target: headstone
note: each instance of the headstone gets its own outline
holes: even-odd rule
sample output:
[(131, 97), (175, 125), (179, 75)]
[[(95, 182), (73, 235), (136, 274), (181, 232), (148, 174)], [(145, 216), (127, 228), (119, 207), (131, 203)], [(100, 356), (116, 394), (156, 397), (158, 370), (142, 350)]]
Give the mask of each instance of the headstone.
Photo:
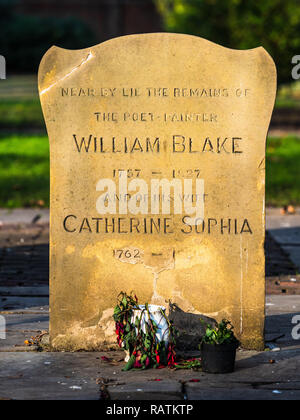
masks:
[(228, 49), (203, 39), (186, 35), (162, 33), (121, 37), (87, 49), (71, 51), (53, 47), (44, 55), (39, 70), (39, 91), (50, 142), (51, 181), (50, 236), (50, 304), (51, 316), (50, 333), (52, 347), (59, 350), (97, 349), (111, 346), (116, 341), (112, 314), (119, 291), (134, 291), (141, 301), (178, 308), (178, 314), (203, 315), (219, 320), (226, 318), (231, 320), (244, 347), (251, 349), (263, 349), (265, 286), (264, 268), (265, 196), (265, 141), (275, 99), (276, 85), (276, 69), (271, 58), (263, 48), (241, 51)]

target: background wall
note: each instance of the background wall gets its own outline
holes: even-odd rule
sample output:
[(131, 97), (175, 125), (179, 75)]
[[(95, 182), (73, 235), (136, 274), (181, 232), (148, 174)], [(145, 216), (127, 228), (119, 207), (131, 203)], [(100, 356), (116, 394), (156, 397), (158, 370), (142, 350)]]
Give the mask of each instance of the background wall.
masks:
[(162, 31), (162, 26), (160, 17), (153, 1), (151, 0), (48, 0), (40, 1), (36, 0), (20, 0), (15, 9), (19, 12), (23, 14), (42, 16), (67, 17), (73, 16), (79, 18), (90, 26), (100, 42), (101, 41), (118, 36), (133, 33)]

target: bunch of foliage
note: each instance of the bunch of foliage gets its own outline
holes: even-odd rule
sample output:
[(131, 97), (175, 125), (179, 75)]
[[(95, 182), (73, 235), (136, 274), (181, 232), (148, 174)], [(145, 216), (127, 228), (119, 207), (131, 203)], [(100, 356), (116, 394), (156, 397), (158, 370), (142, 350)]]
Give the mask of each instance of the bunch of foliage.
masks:
[(202, 343), (213, 345), (229, 344), (234, 343), (238, 344), (238, 341), (235, 336), (233, 330), (234, 328), (230, 321), (224, 319), (219, 323), (214, 326), (207, 324), (205, 334), (202, 338), (201, 344)]
[[(168, 324), (169, 339), (167, 347), (165, 341), (158, 341), (156, 334), (158, 330), (158, 325), (150, 316), (148, 304), (145, 304), (145, 309), (141, 309), (138, 304), (138, 300), (136, 296), (132, 294), (128, 295), (122, 291), (118, 297), (118, 302), (114, 310), (114, 319), (116, 326), (117, 341), (119, 346), (130, 352), (130, 358), (123, 370), (126, 371), (134, 368), (139, 369), (145, 369), (150, 367), (161, 368), (166, 366), (173, 367), (175, 362), (175, 342), (176, 330), (166, 316), (162, 309), (161, 314), (166, 320)], [(144, 322), (144, 329), (141, 325), (145, 310), (148, 314), (148, 321)], [(141, 311), (141, 316), (136, 316), (133, 323), (133, 316), (135, 310)]]

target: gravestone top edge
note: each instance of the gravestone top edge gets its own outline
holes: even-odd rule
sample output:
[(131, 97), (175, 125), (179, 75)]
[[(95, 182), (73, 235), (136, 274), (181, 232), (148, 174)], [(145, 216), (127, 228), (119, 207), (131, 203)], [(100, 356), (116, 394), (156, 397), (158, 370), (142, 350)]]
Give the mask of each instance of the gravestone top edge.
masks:
[(272, 57), (263, 46), (259, 46), (248, 49), (236, 49), (230, 48), (198, 36), (194, 35), (178, 33), (160, 32), (154, 33), (146, 33), (126, 35), (110, 39), (86, 48), (80, 49), (68, 49), (53, 45), (46, 51), (41, 60), (38, 71), (38, 81), (39, 93), (48, 87), (43, 86), (43, 77), (47, 71), (45, 65), (49, 57), (53, 54), (65, 55), (68, 56), (72, 54), (79, 58), (82, 55), (88, 57), (89, 53), (92, 51), (100, 50), (101, 48), (112, 47), (116, 44), (139, 41), (147, 41), (151, 39), (154, 41), (159, 41), (163, 40), (167, 41), (173, 39), (177, 40), (194, 41), (202, 44), (203, 46), (218, 49), (221, 51), (241, 55), (245, 55), (260, 54), (265, 57), (265, 60), (273, 67), (275, 79), (275, 84), (277, 80), (277, 72), (275, 63)]

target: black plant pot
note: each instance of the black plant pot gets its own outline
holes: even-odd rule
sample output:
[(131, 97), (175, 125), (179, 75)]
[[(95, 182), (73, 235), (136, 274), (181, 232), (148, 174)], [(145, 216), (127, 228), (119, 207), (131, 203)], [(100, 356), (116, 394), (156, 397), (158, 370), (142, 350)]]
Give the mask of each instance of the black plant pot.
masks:
[(235, 360), (236, 354), (236, 350), (240, 344), (235, 342), (235, 343), (216, 345), (202, 343), (201, 347), (202, 353), (202, 368), (203, 372), (212, 373), (229, 373), (234, 371)]

